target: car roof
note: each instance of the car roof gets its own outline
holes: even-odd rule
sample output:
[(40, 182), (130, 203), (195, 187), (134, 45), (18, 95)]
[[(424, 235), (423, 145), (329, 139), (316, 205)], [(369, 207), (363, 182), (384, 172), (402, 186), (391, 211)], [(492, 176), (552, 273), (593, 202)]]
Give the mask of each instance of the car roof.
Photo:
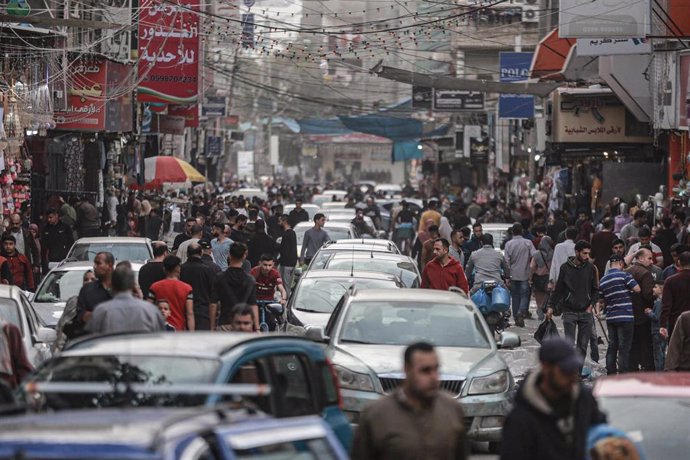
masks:
[(301, 279), (329, 278), (327, 279), (340, 278), (365, 278), (367, 279), (396, 281), (398, 280), (397, 276), (391, 274), (379, 272), (356, 270), (353, 272), (349, 270), (336, 270), (325, 269), (321, 270), (310, 270), (304, 273)]
[(648, 397), (652, 398), (669, 397), (690, 398), (690, 372), (663, 372), (659, 373), (628, 373), (603, 377), (597, 380), (594, 389), (595, 396), (600, 397)]
[(18, 296), (21, 291), (19, 287), (12, 285), (0, 284), (0, 298), (13, 298), (16, 296)]
[(509, 223), (481, 223), (482, 229), (491, 230), (508, 230), (512, 228), (514, 224), (513, 223), (507, 224)]
[[(276, 336), (248, 333), (221, 333), (195, 331), (197, 332), (181, 332), (171, 333), (167, 332), (151, 333), (130, 333), (88, 337), (74, 342), (64, 349), (60, 356), (82, 356), (119, 354), (138, 355), (159, 355), (164, 356), (171, 355), (217, 359), (228, 350), (242, 343), (253, 341), (270, 340)], [(301, 339), (293, 336), (280, 338)]]
[(389, 240), (369, 238), (371, 239), (363, 238), (365, 239), (360, 238), (356, 239), (344, 239), (337, 242), (332, 243), (332, 245), (356, 245), (360, 244), (366, 246), (384, 246), (388, 247), (394, 243)]
[[(371, 259), (371, 252), (367, 250), (360, 250), (355, 252), (349, 251), (338, 251), (333, 254), (332, 260), (346, 260), (351, 258), (356, 259)], [(414, 263), (414, 259), (408, 256), (401, 254), (386, 252), (376, 252), (376, 256), (372, 259), (377, 260), (381, 260)]]
[[(351, 228), (351, 224), (348, 222), (329, 222), (327, 221), (323, 228), (342, 228), (347, 229)], [(295, 229), (300, 228), (308, 227), (310, 228), (314, 226), (314, 222), (299, 222), (295, 228)]]
[(121, 243), (139, 243), (144, 244), (150, 241), (148, 238), (138, 237), (86, 237), (80, 238), (74, 244), (85, 244), (114, 243), (114, 244)]
[(355, 301), (388, 301), (411, 302), (426, 303), (430, 302), (439, 303), (449, 303), (459, 305), (472, 305), (470, 299), (454, 292), (429, 289), (405, 289), (402, 293), (396, 289), (368, 289), (364, 290), (358, 290), (351, 298)]

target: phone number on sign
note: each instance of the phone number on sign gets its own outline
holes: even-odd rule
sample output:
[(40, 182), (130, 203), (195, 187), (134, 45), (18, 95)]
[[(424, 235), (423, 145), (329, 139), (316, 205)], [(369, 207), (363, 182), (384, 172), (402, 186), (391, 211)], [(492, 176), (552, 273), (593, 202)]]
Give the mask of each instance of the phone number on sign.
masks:
[(163, 76), (150, 76), (145, 79), (146, 81), (155, 82), (164, 82), (185, 83), (197, 83), (197, 76), (181, 76), (165, 75)]

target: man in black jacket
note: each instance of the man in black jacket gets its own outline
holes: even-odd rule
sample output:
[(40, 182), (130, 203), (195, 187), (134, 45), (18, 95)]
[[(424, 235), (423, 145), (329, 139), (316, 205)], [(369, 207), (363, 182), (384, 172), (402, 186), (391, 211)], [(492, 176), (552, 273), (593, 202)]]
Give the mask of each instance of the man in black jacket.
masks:
[(211, 327), (216, 324), (217, 310), (217, 304), (210, 301), (211, 297), (216, 275), (216, 271), (210, 266), (204, 263), (202, 259), (202, 246), (198, 243), (191, 243), (187, 249), (187, 260), (181, 267), (180, 280), (192, 286), (194, 294), (193, 300), (194, 304), (195, 330), (215, 330)]
[(279, 247), (279, 271), (285, 287), (288, 297), (292, 287), (293, 273), (298, 261), (297, 244), (296, 234), (289, 223), (289, 215), (283, 214), (280, 218), (280, 223), (283, 230), (283, 235)]
[(583, 362), (582, 356), (566, 339), (557, 338), (544, 341), (539, 353), (540, 368), (527, 376), (517, 393), (514, 406), (503, 426), (501, 460), (580, 460), (585, 458), (586, 441), (589, 428), (600, 423), (606, 423), (606, 417), (599, 409), (597, 403), (590, 390), (579, 383), (579, 371)]
[(218, 317), (217, 330), (226, 332), (234, 330), (232, 326), (233, 309), (237, 304), (244, 303), (250, 305), (254, 313), (253, 316), (255, 321), (254, 330), (259, 330), (258, 309), (256, 301), (256, 283), (254, 278), (243, 270), (243, 264), (247, 256), (247, 245), (236, 242), (231, 245), (229, 265), (227, 270), (216, 275), (210, 301), (218, 305), (219, 312)]
[(584, 357), (587, 353), (587, 349), (593, 329), (593, 319), (592, 312), (598, 296), (598, 280), (597, 271), (593, 264), (589, 262), (591, 251), (591, 244), (582, 240), (574, 244), (575, 256), (569, 258), (561, 267), (555, 288), (550, 298), (546, 315), (547, 319), (551, 318), (555, 309), (559, 309), (562, 313), (563, 324), (565, 336), (577, 344), (577, 348)]
[(44, 274), (49, 271), (49, 263), (58, 263), (65, 259), (74, 241), (71, 228), (63, 222), (59, 220), (59, 215), (57, 210), (51, 208), (46, 211), (47, 222), (41, 234), (41, 248)]

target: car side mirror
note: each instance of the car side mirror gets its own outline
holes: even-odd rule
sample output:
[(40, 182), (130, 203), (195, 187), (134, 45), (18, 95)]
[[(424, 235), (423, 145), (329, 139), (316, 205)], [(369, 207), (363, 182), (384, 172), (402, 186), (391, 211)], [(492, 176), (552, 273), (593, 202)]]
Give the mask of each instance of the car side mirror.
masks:
[(316, 342), (327, 343), (330, 339), (324, 333), (323, 328), (319, 327), (308, 327), (305, 332), (305, 336), (309, 339)]
[(40, 343), (54, 343), (57, 339), (57, 332), (53, 329), (46, 327), (39, 327), (36, 334), (36, 341)]
[(23, 292), (28, 300), (32, 302), (35, 294), (32, 292), (27, 291), (23, 291)]
[(511, 349), (519, 347), (521, 345), (521, 341), (520, 337), (516, 334), (511, 332), (502, 332), (497, 342), (498, 347), (502, 349)]
[(384, 230), (380, 230), (376, 232), (378, 240), (379, 239), (387, 239), (387, 234)]
[(271, 303), (266, 306), (267, 308), (273, 315), (278, 316), (282, 316), (284, 312), (284, 308), (282, 304), (278, 303)]

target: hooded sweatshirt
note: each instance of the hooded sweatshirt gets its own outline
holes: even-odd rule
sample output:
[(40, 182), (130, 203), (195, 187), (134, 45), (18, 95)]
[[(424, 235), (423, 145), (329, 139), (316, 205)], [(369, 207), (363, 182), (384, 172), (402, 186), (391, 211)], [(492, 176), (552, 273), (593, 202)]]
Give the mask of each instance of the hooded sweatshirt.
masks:
[(517, 393), (514, 407), (506, 419), (502, 433), (501, 460), (580, 460), (584, 458), (586, 441), (589, 428), (595, 425), (606, 422), (606, 417), (599, 409), (596, 401), (589, 389), (576, 384), (571, 392), (570, 407), (564, 410), (557, 411), (541, 392), (539, 388), (541, 373), (537, 370), (527, 376)]
[(232, 318), (231, 313), (234, 306), (239, 303), (245, 303), (251, 305), (256, 305), (256, 284), (254, 278), (248, 274), (241, 268), (230, 267), (224, 272), (218, 273), (214, 281), (213, 290), (211, 300), (214, 303), (220, 303), (220, 315), (217, 325), (224, 325), (230, 324)]
[(563, 312), (584, 312), (588, 307), (596, 302), (598, 294), (598, 278), (596, 268), (589, 262), (582, 263), (578, 265), (576, 262), (576, 257), (569, 257), (566, 263), (562, 265), (554, 291), (549, 300), (549, 307), (554, 309), (558, 308)]
[(422, 276), (422, 288), (444, 290), (448, 290), (449, 287), (454, 286), (461, 288), (465, 293), (469, 293), (469, 287), (465, 273), (461, 265), (457, 260), (450, 258), (448, 263), (444, 266), (435, 258), (426, 264)]

